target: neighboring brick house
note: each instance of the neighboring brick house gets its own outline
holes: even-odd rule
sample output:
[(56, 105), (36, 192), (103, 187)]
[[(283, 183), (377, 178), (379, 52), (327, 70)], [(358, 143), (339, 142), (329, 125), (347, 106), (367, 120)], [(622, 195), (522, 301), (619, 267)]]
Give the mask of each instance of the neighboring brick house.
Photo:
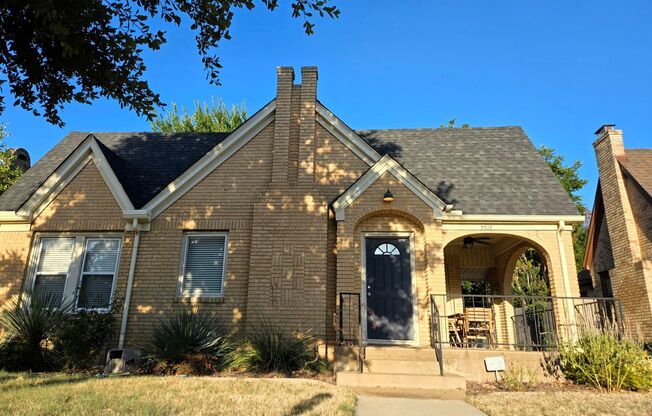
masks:
[(615, 129), (613, 125), (605, 125), (596, 132), (598, 137), (594, 144), (599, 174), (599, 178), (589, 231), (584, 263), (584, 267), (591, 271), (593, 286), (592, 295), (620, 298), (628, 322), (638, 328), (646, 340), (652, 340), (652, 149), (625, 149), (623, 141), (622, 131)]
[[(308, 330), (327, 347), (351, 333), (360, 334), (368, 344), (406, 344), (429, 349), (435, 338), (450, 339), (444, 314), (434, 319), (430, 312), (461, 305), (461, 280), (490, 282), (494, 294), (511, 295), (511, 281), (517, 257), (528, 247), (536, 248), (546, 262), (552, 296), (567, 298), (549, 303), (557, 326), (572, 329), (575, 313), (569, 299), (579, 296), (571, 235), (572, 224), (584, 219), (520, 127), (406, 129), (353, 131), (317, 100), (317, 68), (301, 68), (301, 85), (295, 84), (293, 68), (279, 67), (276, 97), (232, 133), (70, 133), (0, 197), (0, 300), (41, 290), (75, 301), (77, 308), (106, 309), (115, 296), (125, 305), (114, 344), (146, 348), (158, 320), (174, 311), (192, 307), (213, 313), (224, 322), (244, 331), (260, 320), (287, 328)], [(485, 304), (492, 314), (485, 334), (474, 333), (478, 345), (504, 345), (513, 349), (519, 335), (514, 333), (515, 305), (509, 300)]]

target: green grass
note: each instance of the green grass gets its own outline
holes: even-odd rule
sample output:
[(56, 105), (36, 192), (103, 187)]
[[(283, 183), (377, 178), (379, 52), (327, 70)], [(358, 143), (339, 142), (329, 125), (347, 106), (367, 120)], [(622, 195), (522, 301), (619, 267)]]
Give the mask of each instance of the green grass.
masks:
[(192, 378), (142, 376), (97, 378), (83, 375), (10, 373), (0, 372), (0, 413), (22, 415), (227, 415), (353, 415), (355, 407), (355, 395), (349, 390), (336, 387), (327, 383), (301, 380), (237, 379), (204, 377)]

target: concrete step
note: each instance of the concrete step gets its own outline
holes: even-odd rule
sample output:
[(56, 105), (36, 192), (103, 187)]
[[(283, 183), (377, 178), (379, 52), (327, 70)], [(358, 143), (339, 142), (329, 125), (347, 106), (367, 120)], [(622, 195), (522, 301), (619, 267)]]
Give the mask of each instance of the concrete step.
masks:
[(439, 365), (433, 356), (432, 358), (426, 361), (406, 360), (372, 359), (366, 359), (364, 363), (364, 372), (373, 373), (413, 374), (439, 375)]
[(466, 390), (466, 380), (460, 377), (417, 374), (372, 373), (360, 373), (352, 371), (341, 371), (336, 374), (336, 385), (356, 388), (374, 388), (372, 387), (385, 388), (414, 389), (439, 390)]
[(367, 346), (365, 349), (365, 359), (370, 360), (391, 360), (414, 361), (436, 361), (435, 351), (431, 348), (410, 347), (396, 346)]

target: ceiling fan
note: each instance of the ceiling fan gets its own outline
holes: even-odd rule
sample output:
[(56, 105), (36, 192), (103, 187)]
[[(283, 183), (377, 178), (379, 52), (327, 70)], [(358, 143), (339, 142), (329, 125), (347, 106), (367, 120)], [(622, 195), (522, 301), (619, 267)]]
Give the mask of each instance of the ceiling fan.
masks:
[(491, 244), (485, 241), (491, 239), (491, 237), (473, 237), (467, 236), (469, 237), (464, 237), (463, 242), (463, 248), (468, 249), (472, 248), (474, 244), (486, 245), (490, 245)]

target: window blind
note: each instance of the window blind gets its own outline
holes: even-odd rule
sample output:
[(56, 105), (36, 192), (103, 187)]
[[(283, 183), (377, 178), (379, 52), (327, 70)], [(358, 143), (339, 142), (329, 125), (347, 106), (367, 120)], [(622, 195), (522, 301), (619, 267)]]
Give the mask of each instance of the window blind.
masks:
[(225, 254), (225, 236), (187, 236), (186, 256), (183, 277), (183, 294), (193, 296), (217, 296), (222, 295)]
[(79, 291), (77, 307), (83, 309), (108, 309), (110, 305), (114, 280), (116, 272), (120, 243), (120, 239), (87, 239), (82, 275)]
[(73, 248), (75, 242), (75, 238), (43, 238), (41, 241), (41, 246), (39, 260), (37, 269), (37, 273), (48, 274), (67, 274), (70, 265)]
[(67, 277), (70, 266), (75, 240), (74, 238), (43, 238), (40, 242), (39, 254), (34, 283), (34, 295), (46, 298), (53, 303), (53, 306), (60, 306), (62, 302)]

